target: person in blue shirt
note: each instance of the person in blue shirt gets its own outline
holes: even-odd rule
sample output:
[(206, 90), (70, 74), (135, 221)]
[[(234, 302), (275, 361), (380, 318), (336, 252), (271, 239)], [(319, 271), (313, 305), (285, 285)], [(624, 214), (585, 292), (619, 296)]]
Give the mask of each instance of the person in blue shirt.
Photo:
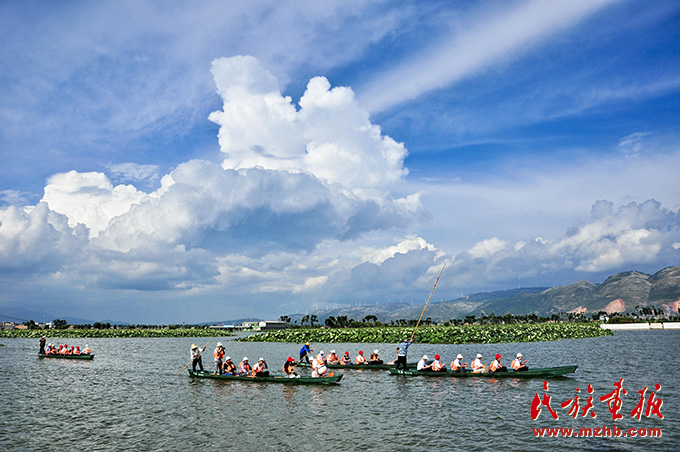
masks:
[(403, 365), (403, 370), (407, 370), (407, 350), (409, 346), (413, 343), (413, 340), (405, 338), (404, 339), (399, 346), (399, 349), (397, 353), (397, 358), (395, 366), (395, 369), (399, 370)]
[(301, 348), (300, 353), (300, 361), (304, 360), (308, 363), (310, 363), (308, 356), (313, 350), (314, 349), (310, 349), (310, 343), (308, 342)]

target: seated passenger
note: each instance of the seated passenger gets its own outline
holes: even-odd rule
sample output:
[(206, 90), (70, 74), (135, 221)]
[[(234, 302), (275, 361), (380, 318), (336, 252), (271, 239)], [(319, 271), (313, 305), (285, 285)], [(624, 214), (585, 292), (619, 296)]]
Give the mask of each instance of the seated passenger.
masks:
[(380, 359), (378, 354), (379, 350), (375, 349), (377, 350), (372, 351), (374, 352), (370, 355), (369, 360), (369, 364), (376, 364), (378, 365), (383, 364), (383, 360)]
[(259, 358), (258, 362), (253, 366), (252, 371), (252, 376), (255, 377), (268, 377), (269, 375), (268, 367), (266, 362), (263, 358)]
[(351, 358), (348, 351), (346, 351), (343, 356), (340, 363), (341, 365), (345, 365), (352, 364)]
[(78, 346), (77, 345), (73, 353), (75, 355), (79, 355), (81, 354), (80, 347)]
[(336, 365), (340, 363), (340, 359), (335, 350), (331, 350), (331, 351), (327, 357), (326, 362), (331, 365)]
[(390, 365), (391, 365), (395, 364), (398, 358), (399, 347), (396, 347), (396, 355), (394, 360), (387, 363)]
[(312, 377), (321, 377), (325, 375), (328, 371), (327, 367), (326, 366), (325, 360), (323, 359), (314, 358), (312, 361)]
[(492, 361), (490, 368), (492, 372), (507, 372), (507, 367), (501, 365), (501, 355), (496, 353), (494, 361)]
[(326, 363), (326, 358), (322, 349), (316, 356), (314, 359), (318, 361), (322, 361), (325, 365)]
[(359, 353), (355, 359), (356, 364), (367, 364), (366, 360), (363, 354), (363, 351), (360, 350)]
[(440, 355), (436, 353), (434, 362), (431, 364), (431, 368), (433, 372), (447, 372), (447, 370), (444, 364), (439, 361), (440, 359)]
[(476, 373), (485, 373), (489, 371), (489, 368), (481, 362), (482, 355), (478, 353), (476, 356), (476, 358), (471, 364), (472, 371)]
[(91, 352), (91, 351), (88, 344), (86, 344), (84, 349), (83, 350), (82, 354), (88, 354), (88, 356)]
[(512, 361), (511, 366), (514, 371), (526, 371), (530, 369), (526, 366), (526, 360), (522, 361), (523, 356), (521, 353), (517, 353), (516, 357), (517, 358)]
[(228, 375), (234, 375), (234, 376), (238, 375), (235, 363), (234, 364), (230, 356), (227, 356), (224, 361), (222, 365), (223, 374)]
[(286, 362), (283, 366), (283, 368), (284, 374), (290, 378), (298, 378), (299, 376), (295, 371), (295, 364), (296, 364), (293, 358), (289, 356)]
[(424, 355), (421, 359), (417, 364), (417, 370), (420, 371), (432, 371), (432, 364), (427, 364), (428, 359), (428, 355)]
[(252, 367), (251, 366), (248, 362), (248, 358), (244, 357), (238, 368), (238, 375), (241, 376), (245, 376), (249, 375), (252, 371)]
[(456, 358), (451, 364), (452, 371), (456, 373), (463, 373), (466, 371), (465, 367), (467, 367), (467, 363), (463, 363), (460, 361), (464, 358), (462, 354), (458, 354)]

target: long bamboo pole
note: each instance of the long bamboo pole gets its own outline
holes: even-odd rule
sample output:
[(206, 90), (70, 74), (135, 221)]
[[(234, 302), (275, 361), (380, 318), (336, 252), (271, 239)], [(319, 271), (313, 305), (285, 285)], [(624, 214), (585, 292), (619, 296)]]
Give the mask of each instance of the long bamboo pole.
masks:
[(414, 337), (421, 320), (427, 307), (436, 287), (446, 265), (445, 263), (437, 278), (430, 295), (423, 310), (415, 328), (413, 332), (410, 340), (412, 341)]

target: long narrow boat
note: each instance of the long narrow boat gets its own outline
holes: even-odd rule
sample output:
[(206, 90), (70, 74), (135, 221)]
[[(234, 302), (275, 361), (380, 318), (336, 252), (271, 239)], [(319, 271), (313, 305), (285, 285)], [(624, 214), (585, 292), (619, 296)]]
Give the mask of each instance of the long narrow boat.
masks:
[[(395, 364), (349, 364), (345, 365), (337, 364), (327, 364), (326, 368), (333, 369), (341, 369), (350, 370), (354, 369), (371, 370), (391, 370), (395, 369)], [(298, 364), (299, 367), (307, 368), (311, 367), (311, 364), (304, 362)], [(417, 363), (408, 363), (407, 366), (410, 369), (414, 369), (417, 367)]]
[(291, 378), (280, 375), (274, 375), (267, 377), (254, 377), (227, 375), (217, 375), (213, 372), (194, 372), (190, 370), (189, 371), (190, 376), (196, 378), (207, 378), (221, 380), (228, 380), (249, 382), (264, 383), (302, 384), (335, 384), (339, 383), (343, 376), (341, 373), (336, 375), (332, 373), (327, 376), (314, 378), (315, 377), (305, 377)]
[(89, 360), (93, 359), (95, 355), (93, 354), (67, 355), (51, 354), (44, 354), (38, 353), (38, 357), (43, 358), (71, 359)]
[(422, 372), (415, 370), (395, 370), (393, 369), (389, 372), (393, 375), (418, 376), (435, 377), (445, 377), (464, 378), (471, 377), (494, 378), (519, 378), (542, 377), (554, 377), (567, 375), (575, 372), (578, 366), (576, 365), (544, 368), (531, 368), (526, 371), (514, 371), (510, 369), (506, 372), (496, 372), (476, 373), (472, 372), (456, 373), (450, 371), (444, 372)]

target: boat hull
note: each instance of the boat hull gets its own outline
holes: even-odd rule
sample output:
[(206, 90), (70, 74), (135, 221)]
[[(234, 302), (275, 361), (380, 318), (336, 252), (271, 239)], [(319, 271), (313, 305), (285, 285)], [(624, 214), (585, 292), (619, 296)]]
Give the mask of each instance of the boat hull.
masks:
[(245, 382), (262, 383), (298, 384), (338, 384), (344, 375), (340, 374), (337, 375), (333, 374), (329, 376), (316, 378), (310, 377), (289, 378), (282, 375), (278, 375), (266, 377), (252, 377), (228, 375), (217, 375), (212, 372), (197, 372), (189, 371), (190, 376), (194, 378), (206, 378), (218, 380), (241, 381)]
[(465, 378), (471, 377), (492, 378), (508, 378), (557, 377), (567, 375), (575, 372), (578, 366), (576, 365), (565, 366), (545, 368), (536, 368), (525, 371), (517, 371), (509, 370), (506, 372), (498, 372), (476, 373), (472, 372), (456, 373), (450, 371), (444, 372), (422, 372), (414, 370), (392, 370), (389, 372), (393, 375), (436, 377), (442, 377)]
[(38, 357), (41, 358), (45, 358), (68, 359), (91, 360), (93, 359), (95, 355), (94, 354), (90, 354), (86, 355), (85, 354), (77, 355), (54, 355), (40, 354), (39, 352)]
[[(333, 364), (327, 364), (326, 367), (330, 369), (358, 370), (391, 370), (395, 369), (395, 364), (368, 364), (364, 365), (360, 364), (349, 364), (345, 365)], [(303, 362), (298, 364), (299, 367), (310, 368), (312, 364), (305, 363)], [(410, 363), (406, 365), (410, 369), (414, 369), (417, 367), (417, 363)]]

